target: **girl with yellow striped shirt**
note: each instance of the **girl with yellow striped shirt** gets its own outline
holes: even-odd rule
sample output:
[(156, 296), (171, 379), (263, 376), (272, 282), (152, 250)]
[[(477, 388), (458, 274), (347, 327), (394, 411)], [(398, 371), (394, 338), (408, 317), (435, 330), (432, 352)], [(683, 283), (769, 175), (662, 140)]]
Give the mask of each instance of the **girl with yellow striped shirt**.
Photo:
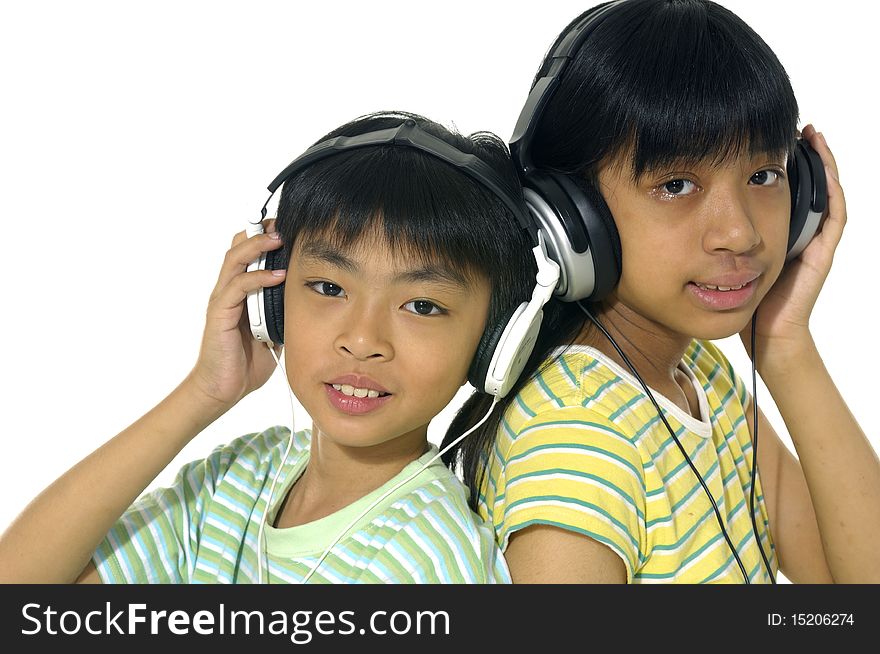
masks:
[[(564, 269), (557, 299), (547, 305), (538, 343), (517, 386), (484, 424), (445, 459), (465, 476), (472, 506), (492, 523), (515, 582), (769, 583), (781, 572), (792, 582), (880, 582), (880, 464), (825, 368), (808, 325), (846, 221), (846, 207), (835, 160), (822, 134), (809, 124), (798, 133), (798, 107), (785, 70), (767, 45), (738, 16), (707, 0), (624, 0), (597, 6), (575, 19), (558, 37), (538, 73), (510, 144), (532, 209), (548, 237), (550, 251)], [(797, 456), (787, 449), (757, 406), (752, 393), (713, 341), (739, 333), (790, 431)], [(449, 443), (486, 413), (488, 401), (476, 394), (462, 407), (445, 437)]]

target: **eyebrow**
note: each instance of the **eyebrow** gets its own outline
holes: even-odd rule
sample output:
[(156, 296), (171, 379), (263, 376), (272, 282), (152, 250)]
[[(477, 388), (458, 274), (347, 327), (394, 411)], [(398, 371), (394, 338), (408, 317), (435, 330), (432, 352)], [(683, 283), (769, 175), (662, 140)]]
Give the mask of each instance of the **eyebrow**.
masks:
[[(466, 289), (471, 287), (469, 279), (460, 271), (438, 264), (426, 264), (419, 267), (399, 272), (391, 279), (392, 283), (430, 283), (451, 286), (461, 289)], [(359, 274), (361, 269), (357, 262), (327, 243), (319, 241), (312, 241), (303, 245), (300, 253), (301, 257), (330, 265), (353, 275)]]
[(322, 242), (308, 242), (302, 246), (300, 256), (307, 259), (312, 259), (318, 262), (324, 263), (343, 270), (352, 274), (359, 272), (359, 268), (355, 262), (343, 254), (326, 243)]

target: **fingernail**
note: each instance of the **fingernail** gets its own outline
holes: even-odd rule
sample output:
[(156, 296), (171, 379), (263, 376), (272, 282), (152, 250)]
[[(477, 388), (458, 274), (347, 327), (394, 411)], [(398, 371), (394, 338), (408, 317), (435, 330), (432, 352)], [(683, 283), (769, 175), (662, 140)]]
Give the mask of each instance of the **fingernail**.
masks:
[(831, 177), (836, 181), (839, 182), (839, 180), (837, 176), (828, 165), (825, 165), (826, 176), (827, 175)]
[(284, 276), (286, 274), (286, 270), (282, 269), (273, 269), (271, 272), (273, 276), (280, 277)]
[(280, 234), (277, 232), (271, 232), (267, 235), (272, 239), (276, 239), (274, 240), (280, 239)]

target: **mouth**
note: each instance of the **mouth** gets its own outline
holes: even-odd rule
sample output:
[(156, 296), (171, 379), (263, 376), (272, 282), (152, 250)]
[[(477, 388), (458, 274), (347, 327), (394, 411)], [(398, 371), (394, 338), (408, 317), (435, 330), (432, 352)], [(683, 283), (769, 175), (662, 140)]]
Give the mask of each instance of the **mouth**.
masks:
[(387, 392), (381, 392), (371, 388), (356, 387), (348, 384), (330, 384), (332, 388), (346, 396), (360, 398), (374, 398), (390, 396), (391, 394)]
[(743, 280), (724, 280), (725, 283), (707, 283), (692, 281), (687, 284), (687, 288), (702, 307), (711, 310), (727, 310), (740, 308), (748, 303), (752, 298), (756, 289), (758, 276)]
[(748, 282), (735, 286), (719, 286), (708, 284), (702, 284), (698, 282), (692, 282), (693, 284), (702, 289), (706, 290), (727, 292), (732, 291), (736, 291), (742, 289), (752, 282)]
[(352, 374), (343, 376), (324, 383), (325, 392), (331, 406), (338, 411), (349, 416), (358, 416), (370, 413), (379, 409), (393, 399), (394, 395), (377, 383), (366, 377)]

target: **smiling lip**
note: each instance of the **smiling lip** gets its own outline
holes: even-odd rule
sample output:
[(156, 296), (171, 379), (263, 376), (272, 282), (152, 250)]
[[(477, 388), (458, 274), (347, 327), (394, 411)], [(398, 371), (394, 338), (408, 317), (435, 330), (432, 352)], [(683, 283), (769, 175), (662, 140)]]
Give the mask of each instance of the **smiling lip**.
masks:
[[(385, 387), (367, 376), (349, 373), (336, 377), (325, 383), (325, 389), (331, 405), (340, 412), (354, 416), (367, 414), (382, 407), (394, 397)], [(381, 394), (377, 397), (358, 397), (344, 393), (341, 388), (337, 389), (333, 386), (346, 387), (353, 387), (348, 389), (349, 393), (354, 389), (364, 389)]]
[[(754, 294), (757, 285), (755, 282), (760, 275), (738, 273), (740, 274), (723, 275), (716, 278), (711, 282), (688, 282), (687, 288), (700, 304), (711, 310), (726, 310), (738, 308), (748, 303)], [(721, 290), (722, 287), (729, 290)]]
[[(364, 415), (380, 408), (395, 397), (390, 394), (372, 398), (370, 397), (358, 397), (344, 394), (341, 390), (337, 390), (331, 383), (324, 384), (330, 404), (340, 412), (350, 415)], [(366, 386), (361, 386), (357, 388), (369, 388)]]
[(349, 385), (356, 388), (364, 388), (370, 390), (374, 390), (380, 393), (390, 394), (390, 391), (367, 376), (354, 374), (352, 373), (339, 376), (325, 383), (332, 385)]

